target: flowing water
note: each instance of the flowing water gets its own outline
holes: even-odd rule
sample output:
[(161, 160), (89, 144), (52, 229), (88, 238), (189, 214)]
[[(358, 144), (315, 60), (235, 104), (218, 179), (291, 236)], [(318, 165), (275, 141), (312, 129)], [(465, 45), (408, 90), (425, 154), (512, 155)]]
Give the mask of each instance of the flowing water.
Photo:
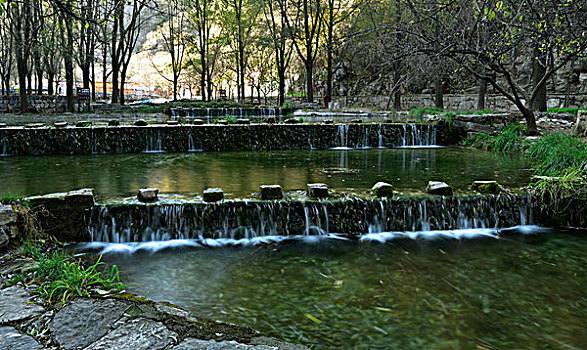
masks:
[[(439, 180), (449, 182), (457, 191), (464, 190), (475, 180), (497, 180), (504, 186), (517, 187), (526, 185), (530, 175), (527, 165), (523, 158), (515, 155), (501, 155), (482, 151), (446, 148), (448, 149), (385, 149), (325, 151), (231, 152), (211, 152), (78, 156), (0, 157), (0, 193), (8, 192), (29, 195), (65, 191), (85, 187), (94, 187), (101, 200), (115, 199), (135, 195), (139, 188), (152, 187), (159, 188), (161, 193), (178, 193), (185, 194), (200, 193), (208, 187), (220, 187), (232, 197), (246, 197), (259, 190), (260, 184), (280, 184), (285, 191), (305, 189), (307, 183), (322, 182), (336, 189), (356, 188), (368, 189), (378, 181), (390, 182), (399, 190), (419, 190), (425, 187), (429, 180)], [(191, 151), (197, 151), (200, 146), (197, 142), (192, 142)], [(144, 151), (153, 153), (158, 145), (154, 144)]]
[(174, 248), (172, 243), (158, 252), (145, 248), (132, 254), (105, 254), (104, 260), (120, 267), (122, 278), (134, 284), (128, 288), (157, 300), (166, 300), (198, 313), (217, 319), (247, 325), (268, 334), (321, 349), (582, 349), (587, 342), (587, 303), (585, 267), (587, 263), (587, 240), (584, 233), (546, 230), (533, 227), (522, 228), (500, 232), (501, 238), (491, 237), (473, 239), (445, 238), (425, 232), (412, 233), (414, 239), (392, 239), (383, 244), (372, 241), (309, 237), (251, 246), (204, 247), (194, 243), (192, 247)]

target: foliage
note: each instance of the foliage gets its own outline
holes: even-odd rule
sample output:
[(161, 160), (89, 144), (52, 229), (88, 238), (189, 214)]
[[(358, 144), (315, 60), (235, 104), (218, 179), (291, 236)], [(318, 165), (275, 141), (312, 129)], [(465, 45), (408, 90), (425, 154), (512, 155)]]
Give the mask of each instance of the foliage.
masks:
[(81, 260), (75, 260), (70, 256), (60, 251), (46, 252), (42, 252), (40, 247), (37, 244), (28, 242), (24, 246), (24, 253), (32, 257), (38, 264), (34, 277), (39, 284), (36, 292), (41, 298), (50, 303), (60, 300), (64, 303), (70, 298), (74, 296), (84, 296), (88, 297), (92, 291), (100, 288), (121, 290), (127, 285), (121, 282), (117, 265), (108, 268), (101, 260), (101, 256), (92, 266), (85, 266)]
[(507, 152), (522, 151), (526, 143), (523, 138), (525, 134), (525, 127), (521, 125), (508, 125), (502, 130), (501, 134), (495, 136), (484, 133), (479, 133), (473, 141), (467, 144), (471, 146), (497, 152)]
[(578, 114), (578, 111), (583, 110), (587, 110), (587, 109), (581, 108), (551, 108), (547, 109), (548, 114), (549, 113), (568, 113), (576, 115)]
[(559, 176), (569, 169), (579, 168), (587, 164), (587, 144), (579, 139), (571, 136), (559, 133), (555, 133), (546, 136), (535, 142), (529, 149), (528, 155), (537, 165), (536, 174), (546, 176)]
[(300, 117), (296, 120), (298, 120), (298, 123), (303, 123), (304, 121), (302, 117)]
[(5, 204), (16, 202), (22, 200), (24, 197), (24, 195), (20, 193), (6, 192), (7, 193), (0, 194), (0, 203)]

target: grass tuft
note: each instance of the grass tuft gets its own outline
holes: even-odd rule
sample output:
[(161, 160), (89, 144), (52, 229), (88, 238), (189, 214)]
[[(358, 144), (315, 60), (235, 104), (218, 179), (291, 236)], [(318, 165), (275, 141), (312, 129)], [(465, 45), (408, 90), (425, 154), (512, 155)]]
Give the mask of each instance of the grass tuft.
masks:
[(537, 175), (546, 176), (559, 176), (570, 169), (579, 169), (587, 163), (587, 144), (579, 139), (571, 136), (559, 133), (555, 133), (546, 136), (538, 140), (529, 148), (528, 155), (537, 165), (536, 171)]
[(484, 133), (479, 133), (473, 141), (467, 142), (466, 146), (471, 146), (484, 149), (490, 151), (501, 152), (503, 153), (508, 152), (523, 151), (525, 144), (524, 137), (526, 130), (524, 125), (508, 125), (502, 130), (501, 134), (494, 136)]

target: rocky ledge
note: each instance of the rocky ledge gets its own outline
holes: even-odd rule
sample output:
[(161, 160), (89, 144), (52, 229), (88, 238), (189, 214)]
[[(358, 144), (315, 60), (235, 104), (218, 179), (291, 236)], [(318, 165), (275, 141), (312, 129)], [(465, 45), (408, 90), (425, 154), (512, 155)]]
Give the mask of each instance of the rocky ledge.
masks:
[(12, 255), (9, 259), (6, 255), (1, 258), (0, 277), (0, 349), (127, 349), (131, 350), (148, 349), (203, 349), (207, 350), (226, 349), (252, 350), (307, 349), (305, 346), (286, 343), (275, 338), (269, 338), (250, 328), (215, 321), (191, 314), (175, 305), (163, 302), (156, 302), (129, 294), (111, 294), (105, 291), (91, 298), (76, 298), (64, 304), (45, 305), (32, 294), (32, 289), (19, 285), (7, 286), (8, 277), (17, 273), (24, 273), (34, 268), (34, 262)]

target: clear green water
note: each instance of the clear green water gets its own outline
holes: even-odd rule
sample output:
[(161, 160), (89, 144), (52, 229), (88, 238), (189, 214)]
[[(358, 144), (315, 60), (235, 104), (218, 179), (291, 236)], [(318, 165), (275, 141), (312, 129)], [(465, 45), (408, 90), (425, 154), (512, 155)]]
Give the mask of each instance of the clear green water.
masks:
[(498, 240), (486, 239), (459, 241), (395, 241), (385, 244), (371, 244), (325, 240), (314, 244), (298, 242), (259, 247), (178, 249), (152, 253), (142, 252), (133, 255), (111, 254), (105, 256), (106, 262), (119, 265), (123, 278), (135, 284), (129, 288), (154, 299), (170, 301), (199, 314), (252, 327), (265, 333), (311, 346), (316, 349), (584, 349), (587, 342), (587, 276), (587, 233), (550, 232), (531, 236), (518, 235)]
[(323, 151), (242, 152), (164, 154), (99, 155), (83, 156), (11, 157), (0, 157), (0, 194), (9, 192), (29, 195), (65, 191), (86, 187), (94, 187), (101, 200), (116, 199), (135, 195), (139, 188), (152, 187), (159, 188), (161, 193), (178, 193), (183, 194), (200, 193), (208, 187), (220, 187), (232, 197), (248, 196), (258, 191), (261, 184), (280, 184), (285, 191), (305, 189), (307, 183), (323, 182), (337, 189), (353, 188), (368, 189), (379, 180), (389, 182), (399, 189), (420, 190), (431, 180), (446, 181), (457, 190), (464, 190), (475, 180), (498, 180), (502, 185), (516, 187), (526, 185), (530, 176), (523, 158), (515, 155), (503, 155), (469, 149), (370, 149), (372, 150)]

